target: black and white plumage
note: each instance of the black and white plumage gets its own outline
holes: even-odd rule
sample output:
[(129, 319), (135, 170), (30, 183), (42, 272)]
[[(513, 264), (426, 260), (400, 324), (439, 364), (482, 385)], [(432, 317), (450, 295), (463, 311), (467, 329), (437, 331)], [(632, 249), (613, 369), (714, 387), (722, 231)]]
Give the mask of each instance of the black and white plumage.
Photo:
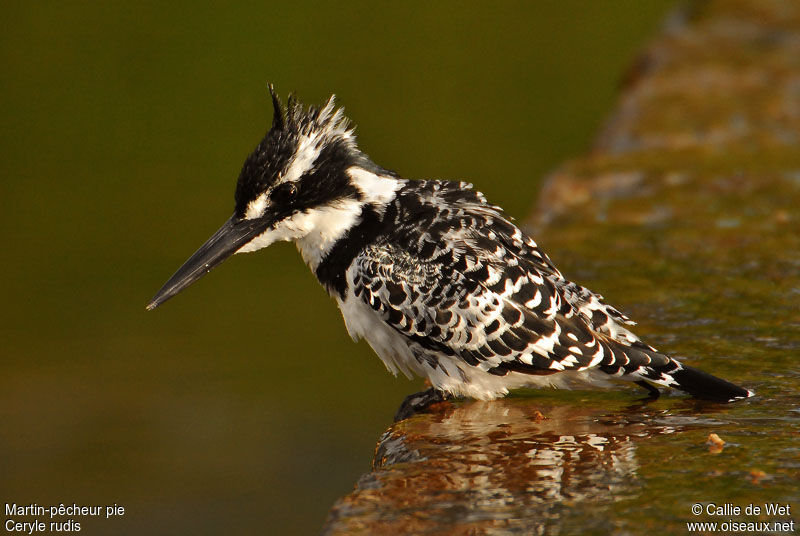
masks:
[(305, 108), (291, 97), (285, 109), (270, 86), (274, 108), (273, 126), (243, 166), (236, 188), (234, 215), (170, 279), (147, 306), (150, 310), (174, 295), (234, 253), (254, 251), (280, 240), (294, 240), (303, 258), (339, 306), (351, 337), (366, 339), (390, 371), (426, 377), (434, 387), (433, 396), (422, 397), (423, 403), (447, 396), (467, 396), (485, 400), (505, 395), (511, 389), (529, 386), (570, 386), (581, 383), (606, 384), (610, 378), (634, 381), (657, 393), (651, 383), (680, 389), (698, 397), (726, 401), (749, 397), (752, 392), (671, 359), (647, 345), (626, 328), (633, 323), (596, 293), (564, 278), (545, 253), (502, 212), (469, 184), (436, 180), (410, 181), (373, 163), (357, 146), (347, 119), (335, 108), (333, 96), (322, 108)]

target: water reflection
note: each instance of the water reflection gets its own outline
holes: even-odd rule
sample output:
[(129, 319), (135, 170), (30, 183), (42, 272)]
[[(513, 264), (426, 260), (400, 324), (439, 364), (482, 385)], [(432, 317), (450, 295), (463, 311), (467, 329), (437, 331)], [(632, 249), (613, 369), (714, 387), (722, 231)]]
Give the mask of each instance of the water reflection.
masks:
[(372, 472), (360, 478), (354, 492), (337, 502), (331, 512), (323, 534), (342, 534), (360, 531), (372, 534), (389, 532), (416, 533), (519, 534), (558, 533), (563, 512), (581, 505), (593, 506), (630, 497), (637, 488), (637, 442), (653, 436), (673, 433), (683, 428), (682, 421), (641, 404), (613, 412), (570, 405), (544, 406), (527, 399), (505, 399), (491, 402), (466, 402), (460, 405), (442, 404), (436, 413), (417, 417), (394, 425), (384, 433), (377, 447)]

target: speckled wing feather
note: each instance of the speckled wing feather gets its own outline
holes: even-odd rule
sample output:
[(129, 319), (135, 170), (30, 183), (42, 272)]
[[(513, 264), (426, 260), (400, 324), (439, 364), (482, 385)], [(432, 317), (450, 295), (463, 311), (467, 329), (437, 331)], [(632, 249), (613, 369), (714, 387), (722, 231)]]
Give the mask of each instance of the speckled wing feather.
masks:
[(482, 195), (463, 184), (434, 181), (414, 183), (415, 188), (401, 191), (396, 202), (393, 231), (364, 250), (354, 261), (359, 265), (353, 291), (389, 324), (410, 339), (416, 359), (441, 367), (438, 355), (456, 356), (468, 364), (500, 376), (512, 371), (530, 374), (545, 374), (600, 366), (608, 373), (629, 373), (651, 363), (664, 366), (669, 360), (638, 340), (617, 323), (626, 317), (601, 302), (601, 297), (564, 279), (545, 254), (495, 207), (487, 204)]

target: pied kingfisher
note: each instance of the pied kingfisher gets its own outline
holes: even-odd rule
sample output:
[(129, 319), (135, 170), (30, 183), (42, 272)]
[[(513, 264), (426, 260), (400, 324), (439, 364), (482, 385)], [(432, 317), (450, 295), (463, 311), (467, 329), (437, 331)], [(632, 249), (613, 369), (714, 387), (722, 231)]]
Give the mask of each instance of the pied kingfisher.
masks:
[(700, 398), (729, 401), (752, 396), (752, 392), (674, 360), (646, 344), (624, 326), (633, 323), (598, 294), (564, 278), (546, 254), (497, 207), (467, 183), (436, 180), (408, 180), (375, 164), (357, 146), (352, 127), (331, 97), (324, 106), (305, 108), (291, 95), (285, 109), (270, 84), (274, 114), (271, 128), (244, 164), (236, 185), (234, 214), (161, 288), (147, 307), (153, 309), (210, 271), (232, 254), (255, 251), (278, 241), (294, 241), (303, 259), (341, 309), (347, 329), (354, 340), (364, 337), (392, 373), (416, 374), (428, 379), (433, 387), (406, 399), (395, 417), (401, 419), (437, 401), (460, 395), (488, 401), (507, 394), (510, 389), (538, 386), (568, 387), (582, 383), (606, 385), (611, 378), (634, 381), (655, 396), (660, 392), (653, 384), (677, 388)]

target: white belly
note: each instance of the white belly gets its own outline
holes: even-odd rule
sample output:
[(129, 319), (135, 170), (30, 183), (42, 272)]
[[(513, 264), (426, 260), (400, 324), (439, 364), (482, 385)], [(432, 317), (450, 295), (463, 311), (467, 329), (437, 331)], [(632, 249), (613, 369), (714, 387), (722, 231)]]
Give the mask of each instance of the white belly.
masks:
[(349, 334), (354, 340), (365, 339), (383, 362), (389, 371), (396, 375), (398, 370), (410, 378), (415, 375), (428, 379), (434, 387), (457, 396), (465, 396), (481, 400), (490, 400), (508, 394), (509, 390), (526, 387), (550, 387), (569, 388), (583, 384), (608, 384), (606, 375), (593, 370), (560, 372), (552, 375), (541, 376), (510, 372), (505, 377), (491, 374), (478, 367), (470, 365), (455, 357), (440, 354), (436, 356), (441, 366), (432, 366), (425, 360), (418, 360), (414, 355), (405, 337), (380, 319), (378, 313), (349, 290), (345, 300), (337, 299)]

